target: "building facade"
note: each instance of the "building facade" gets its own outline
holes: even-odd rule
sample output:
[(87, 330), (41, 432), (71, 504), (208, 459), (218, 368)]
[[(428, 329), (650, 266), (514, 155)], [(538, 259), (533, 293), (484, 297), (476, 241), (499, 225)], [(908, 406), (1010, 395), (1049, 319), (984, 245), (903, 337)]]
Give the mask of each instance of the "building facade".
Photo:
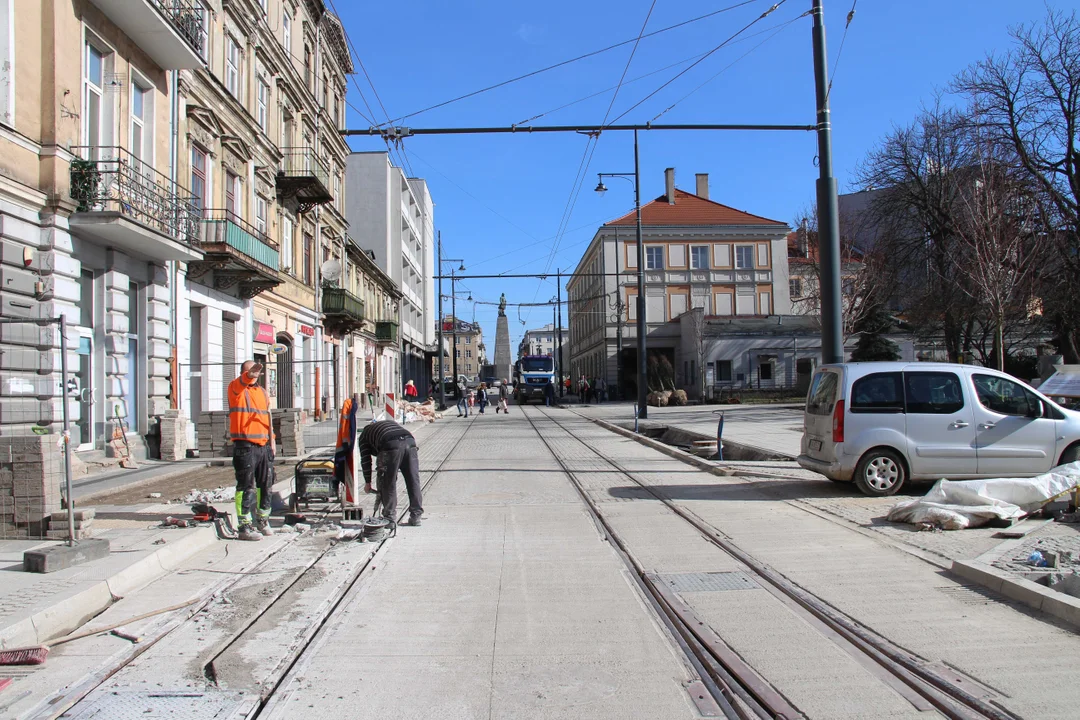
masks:
[[(790, 313), (786, 236), (791, 230), (785, 223), (747, 213), (709, 200), (708, 175), (698, 174), (695, 194), (675, 188), (674, 169), (665, 170), (665, 194), (641, 207), (644, 260), (646, 324), (651, 385), (693, 386), (705, 366), (682, 361), (687, 352), (678, 320), (692, 308), (702, 308), (704, 316), (760, 319)], [(636, 216), (633, 212), (600, 227), (567, 284), (569, 304), (569, 376), (602, 376), (626, 398), (636, 394), (637, 372), (636, 334), (638, 261), (636, 243)]]
[(546, 355), (558, 358), (559, 346), (558, 329), (555, 324), (548, 324), (542, 327), (526, 331), (518, 348), (518, 358), (528, 355)]
[[(451, 355), (443, 358), (443, 371), (446, 378), (454, 378), (456, 374), (465, 376), (470, 380), (477, 380), (483, 365), (487, 364), (486, 348), (481, 325), (456, 319), (448, 314), (443, 317), (443, 335), (445, 343)], [(438, 375), (437, 363), (434, 368), (434, 375)]]
[(434, 317), (434, 248), (433, 203), (424, 180), (407, 177), (403, 171), (392, 164), (387, 152), (354, 152), (347, 157), (346, 185), (351, 199), (346, 214), (353, 236), (361, 247), (374, 253), (375, 262), (397, 285), (401, 293), (400, 326), (401, 381), (413, 380), (419, 389), (429, 387), (431, 380), (430, 369), (435, 352)]

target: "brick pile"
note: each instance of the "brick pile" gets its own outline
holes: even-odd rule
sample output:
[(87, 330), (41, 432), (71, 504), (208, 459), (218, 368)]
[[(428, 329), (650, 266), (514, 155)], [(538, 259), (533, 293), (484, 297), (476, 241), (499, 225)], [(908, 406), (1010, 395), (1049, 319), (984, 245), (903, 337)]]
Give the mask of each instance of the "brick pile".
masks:
[(174, 461), (181, 460), (186, 457), (187, 445), (186, 436), (188, 420), (180, 415), (178, 410), (170, 409), (159, 419), (160, 441), (160, 459)]
[(199, 458), (214, 457), (232, 457), (232, 444), (229, 438), (229, 410), (204, 412), (200, 414), (196, 426), (198, 438)]
[(57, 435), (0, 437), (0, 531), (13, 537), (30, 536), (42, 536), (45, 524), (44, 519), (61, 506), (61, 487), (64, 481), (64, 468), (61, 450), (57, 445)]
[[(68, 517), (66, 509), (50, 514), (48, 523), (47, 537), (52, 540), (68, 540)], [(93, 536), (92, 523), (95, 513), (94, 509), (75, 509), (74, 514), (74, 531), (76, 540)]]
[(277, 451), (278, 455), (290, 457), (300, 456), (305, 453), (305, 447), (303, 435), (303, 415), (301, 409), (289, 408), (272, 410), (272, 421), (275, 434), (277, 438)]

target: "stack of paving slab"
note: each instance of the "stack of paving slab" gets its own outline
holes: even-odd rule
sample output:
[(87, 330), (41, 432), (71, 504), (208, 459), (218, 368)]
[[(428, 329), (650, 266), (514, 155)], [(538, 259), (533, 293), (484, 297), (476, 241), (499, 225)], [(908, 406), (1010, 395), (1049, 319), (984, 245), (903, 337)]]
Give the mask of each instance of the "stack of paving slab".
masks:
[(205, 412), (200, 414), (197, 422), (198, 448), (200, 458), (213, 457), (232, 457), (232, 444), (229, 438), (229, 410)]
[(303, 436), (303, 422), (301, 410), (296, 408), (272, 410), (272, 422), (277, 441), (277, 455), (292, 457), (300, 456), (305, 453), (305, 446)]
[(179, 414), (179, 410), (171, 409), (159, 418), (160, 440), (160, 456), (161, 460), (175, 461), (185, 459), (187, 447), (186, 434), (187, 419)]
[[(68, 540), (68, 512), (64, 510), (50, 514), (46, 537), (51, 540)], [(95, 513), (94, 509), (76, 509), (74, 513), (74, 540), (92, 537), (94, 531), (90, 529)]]
[(63, 459), (57, 444), (57, 435), (0, 437), (0, 529), (0, 533), (7, 537), (38, 536), (42, 534), (44, 519), (61, 506), (61, 486), (64, 480)]

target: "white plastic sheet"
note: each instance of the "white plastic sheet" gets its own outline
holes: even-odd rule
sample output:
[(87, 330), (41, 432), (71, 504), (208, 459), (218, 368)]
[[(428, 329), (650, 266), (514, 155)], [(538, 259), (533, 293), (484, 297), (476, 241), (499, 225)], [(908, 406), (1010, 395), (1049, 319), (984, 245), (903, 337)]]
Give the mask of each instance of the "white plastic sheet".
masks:
[(924, 497), (900, 502), (891, 509), (887, 517), (888, 521), (931, 525), (949, 530), (980, 526), (995, 518), (1006, 520), (1019, 518), (1037, 509), (1053, 498), (1080, 484), (1080, 461), (1056, 467), (1044, 474), (1029, 478), (1002, 478), (960, 481), (939, 480)]

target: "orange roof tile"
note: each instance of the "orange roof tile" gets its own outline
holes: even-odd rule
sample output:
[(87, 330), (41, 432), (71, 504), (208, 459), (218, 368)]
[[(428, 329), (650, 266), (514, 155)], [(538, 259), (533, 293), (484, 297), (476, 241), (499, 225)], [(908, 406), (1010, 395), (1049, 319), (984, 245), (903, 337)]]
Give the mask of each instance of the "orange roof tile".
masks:
[[(786, 225), (786, 223), (750, 214), (678, 189), (675, 190), (675, 204), (669, 204), (665, 194), (641, 207), (642, 226), (690, 226), (713, 225)], [(636, 224), (636, 212), (631, 212), (606, 224), (606, 226), (632, 226)]]

